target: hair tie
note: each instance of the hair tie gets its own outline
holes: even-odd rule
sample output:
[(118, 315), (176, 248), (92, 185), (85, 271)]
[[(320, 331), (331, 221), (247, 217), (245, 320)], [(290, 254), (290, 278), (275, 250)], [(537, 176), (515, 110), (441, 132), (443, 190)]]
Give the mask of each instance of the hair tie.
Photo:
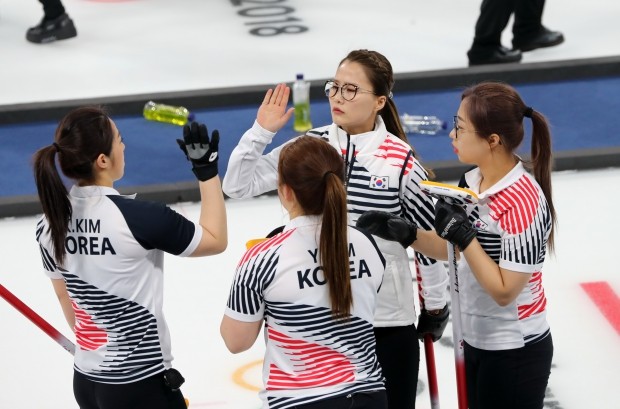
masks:
[(388, 95), (389, 100), (390, 99), (393, 99), (393, 93), (391, 90)]
[(526, 108), (523, 113), (524, 117), (526, 117), (531, 118), (533, 113), (533, 108), (531, 107), (526, 107)]
[(55, 142), (53, 142), (52, 145), (55, 149), (58, 154), (61, 150), (59, 145)]
[(332, 171), (328, 171), (324, 173), (323, 178), (323, 180), (326, 184), (327, 180), (327, 177), (331, 174), (336, 174)]

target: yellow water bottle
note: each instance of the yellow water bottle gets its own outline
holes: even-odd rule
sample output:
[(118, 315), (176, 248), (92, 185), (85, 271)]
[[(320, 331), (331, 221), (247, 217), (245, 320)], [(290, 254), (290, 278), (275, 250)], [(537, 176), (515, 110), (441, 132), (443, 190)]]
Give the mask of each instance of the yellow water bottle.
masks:
[(304, 80), (303, 74), (298, 74), (292, 88), (294, 109), (294, 118), (293, 129), (297, 132), (305, 132), (313, 127), (310, 118), (310, 100), (309, 96), (310, 88), (310, 83)]
[(187, 108), (180, 106), (174, 106), (157, 103), (149, 100), (145, 105), (143, 111), (143, 117), (149, 120), (167, 123), (181, 126), (185, 125), (188, 121), (193, 121), (194, 115)]

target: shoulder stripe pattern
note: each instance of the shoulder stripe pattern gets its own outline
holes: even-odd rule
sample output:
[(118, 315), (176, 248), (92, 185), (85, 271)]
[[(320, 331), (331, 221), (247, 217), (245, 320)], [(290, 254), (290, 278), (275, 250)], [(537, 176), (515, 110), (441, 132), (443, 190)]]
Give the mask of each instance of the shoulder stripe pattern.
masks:
[(409, 150), (401, 144), (397, 144), (389, 138), (386, 138), (381, 145), (377, 148), (378, 152), (375, 156), (379, 158), (387, 160), (389, 165), (400, 169), (404, 166), (404, 175), (408, 174), (412, 167), (412, 161), (410, 160), (405, 163), (409, 152)]
[(523, 176), (516, 183), (490, 198), (489, 206), (491, 210), (490, 216), (494, 219), (499, 221), (501, 227), (506, 231), (512, 234), (519, 234), (529, 227), (534, 217), (538, 207), (539, 195), (536, 188), (527, 177)]
[(551, 220), (549, 208), (540, 192), (527, 176), (523, 175), (518, 181), (508, 188), (489, 198), (490, 217), (497, 222), (502, 229), (510, 235), (504, 238), (502, 257), (506, 260), (517, 263), (528, 264), (538, 264), (543, 262), (546, 252), (546, 246), (548, 235), (551, 229)]
[(232, 310), (251, 315), (257, 314), (261, 308), (264, 290), (274, 278), (279, 259), (278, 251), (282, 244), (296, 229), (290, 229), (256, 245), (246, 252), (241, 261), (237, 267), (237, 273), (231, 287), (227, 304)]

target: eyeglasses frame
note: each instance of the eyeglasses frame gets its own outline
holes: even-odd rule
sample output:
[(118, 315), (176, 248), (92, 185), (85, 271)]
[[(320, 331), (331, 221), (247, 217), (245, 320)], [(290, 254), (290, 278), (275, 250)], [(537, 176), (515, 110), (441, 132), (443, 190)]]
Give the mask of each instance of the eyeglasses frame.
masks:
[[(360, 87), (354, 84), (347, 83), (337, 86), (334, 80), (327, 80), (324, 85), (325, 93), (326, 97), (331, 98), (337, 95), (339, 88), (341, 97), (346, 101), (352, 101), (357, 96), (358, 92), (369, 93), (374, 95), (378, 95), (373, 91), (367, 90)], [(344, 96), (344, 87), (351, 86), (355, 88), (355, 92), (352, 98), (348, 99)], [(330, 89), (327, 88), (331, 82)], [(330, 91), (335, 88), (335, 91)]]

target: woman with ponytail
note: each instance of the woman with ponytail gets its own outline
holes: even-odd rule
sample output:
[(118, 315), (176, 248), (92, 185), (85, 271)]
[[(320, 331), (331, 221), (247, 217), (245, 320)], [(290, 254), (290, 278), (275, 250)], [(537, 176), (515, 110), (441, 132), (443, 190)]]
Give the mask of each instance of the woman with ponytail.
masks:
[(278, 193), (283, 207), (288, 211), (290, 220), (280, 233), (248, 249), (238, 265), (220, 330), (227, 347), (234, 353), (245, 351), (253, 345), (264, 323), (266, 351), (263, 367), (264, 390), (260, 393), (264, 408), (334, 409), (339, 408), (387, 409), (387, 401), (381, 368), (377, 360), (372, 322), (378, 292), (383, 279), (385, 260), (372, 236), (348, 225), (343, 161), (337, 151), (321, 138), (302, 136), (282, 148), (278, 161)]
[[(470, 409), (510, 408), (515, 409), (542, 409), (553, 357), (553, 341), (546, 317), (547, 301), (544, 290), (542, 269), (548, 250), (553, 252), (556, 219), (551, 186), (552, 153), (549, 126), (543, 114), (526, 105), (514, 87), (498, 82), (483, 82), (464, 90), (451, 134), (452, 146), (460, 161), (475, 166), (462, 176), (459, 186), (472, 190), (478, 197), (478, 203), (464, 207), (438, 200), (435, 212), (435, 231), (456, 246), (461, 255), (458, 265), (459, 292), (468, 403)], [(439, 258), (446, 258), (446, 242), (433, 233), (419, 231), (413, 247), (426, 254)], [(524, 124), (527, 120), (532, 122), (531, 157), (526, 161), (515, 153), (524, 139)]]
[[(354, 225), (361, 215), (369, 211), (385, 211), (396, 217), (402, 217), (426, 231), (433, 230), (433, 202), (420, 188), (420, 182), (429, 177), (409, 143), (402, 127), (392, 93), (395, 81), (391, 64), (385, 56), (376, 51), (361, 49), (351, 51), (339, 64), (334, 77), (325, 83), (325, 95), (329, 101), (332, 123), (307, 131), (306, 135), (327, 140), (345, 162), (344, 181), (346, 191), (349, 222)], [(430, 334), (434, 342), (440, 338), (448, 320), (447, 297), (448, 274), (443, 264), (416, 252), (414, 264), (410, 262), (406, 246), (376, 237), (377, 242), (387, 261), (384, 283), (379, 294), (374, 320), (378, 356), (385, 378), (390, 408), (415, 409), (420, 356), (419, 340)], [(291, 90), (285, 84), (279, 84), (273, 89), (268, 90), (252, 127), (243, 136), (231, 155), (223, 184), (224, 193), (233, 198), (244, 198), (254, 196), (277, 189), (278, 159), (283, 145), (273, 148), (268, 154), (263, 153), (276, 134), (289, 120), (294, 108), (286, 109)], [(419, 289), (424, 304), (417, 316), (415, 295), (416, 274), (419, 278)]]
[[(124, 175), (125, 145), (116, 124), (102, 107), (80, 107), (69, 112), (59, 123), (52, 143), (34, 154), (34, 174), (43, 213), (36, 226), (36, 237), (41, 253), (45, 274), (50, 278), (66, 319), (76, 338), (73, 385), (74, 395), (80, 409), (185, 409), (186, 404), (180, 389), (184, 379), (172, 365), (170, 336), (163, 312), (164, 253), (187, 257), (221, 253), (227, 246), (226, 212), (217, 169), (218, 131), (209, 138), (205, 126), (194, 123), (183, 128), (184, 139), (176, 140), (193, 167), (201, 194), (201, 213), (199, 222), (192, 222), (163, 204), (134, 199), (135, 195), (121, 196), (112, 185)], [(66, 188), (57, 166), (67, 179), (74, 182), (70, 190)]]

